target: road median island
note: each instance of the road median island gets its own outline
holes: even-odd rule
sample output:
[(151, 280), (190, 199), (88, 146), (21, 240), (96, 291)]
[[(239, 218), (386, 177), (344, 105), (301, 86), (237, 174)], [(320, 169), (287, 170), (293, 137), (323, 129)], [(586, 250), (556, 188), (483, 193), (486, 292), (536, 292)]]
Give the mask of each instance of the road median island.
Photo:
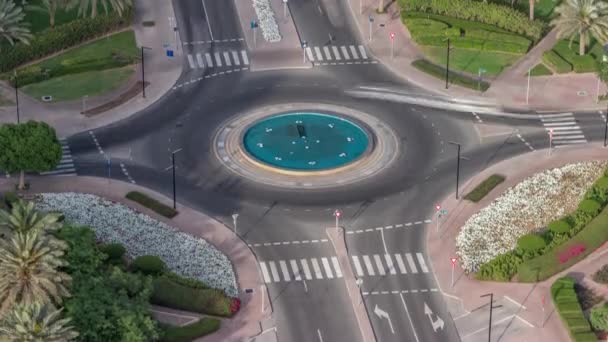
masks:
[(326, 228), (326, 232), (335, 250), (343, 275), (348, 294), (349, 295), (362, 337), (363, 342), (375, 342), (376, 338), (367, 312), (364, 299), (360, 290), (356, 283), (356, 279), (349, 260), (344, 231), (344, 229), (340, 227), (332, 227)]

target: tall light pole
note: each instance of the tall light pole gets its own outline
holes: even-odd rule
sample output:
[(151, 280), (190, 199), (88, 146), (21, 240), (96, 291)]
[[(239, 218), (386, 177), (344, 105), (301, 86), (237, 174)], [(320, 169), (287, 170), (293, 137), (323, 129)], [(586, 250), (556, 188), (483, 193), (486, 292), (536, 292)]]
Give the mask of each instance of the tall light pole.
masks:
[(372, 25), (374, 21), (374, 19), (372, 15), (371, 14), (368, 16), (369, 30), (369, 41), (372, 42)]
[(335, 220), (335, 228), (338, 228), (339, 226), (339, 221), (341, 214), (340, 210), (336, 209), (334, 212)]
[(445, 89), (448, 89), (449, 75), (449, 70), (450, 52), (450, 38), (447, 38), (447, 58), (446, 65), (445, 84)]
[(460, 198), (459, 197), (459, 180), (460, 166), (460, 162), (461, 156), (460, 158), (461, 148), (461, 144), (459, 143), (453, 142), (449, 142), (449, 144), (456, 145), (457, 147), (457, 158), (456, 177), (456, 199)]
[(491, 342), (491, 337), (492, 317), (492, 312), (493, 308), (498, 308), (502, 306), (503, 305), (495, 306), (493, 304), (493, 293), (488, 293), (490, 294), (487, 294), (480, 296), (481, 298), (490, 296), (490, 308), (489, 317), (488, 338), (488, 342)]
[(526, 99), (526, 104), (530, 103), (529, 102), (529, 96), (530, 84), (531, 72), (531, 68), (529, 68), (528, 73), (527, 82)]
[(605, 125), (604, 138), (604, 142), (603, 146), (605, 147), (607, 146), (608, 130), (608, 109), (607, 107), (607, 111), (605, 115), (604, 116)]
[(394, 57), (394, 47), (395, 33), (390, 33), (391, 45), (391, 59), (395, 58)]
[(172, 175), (173, 205), (173, 209), (176, 209), (176, 179), (175, 154), (183, 150), (181, 148), (171, 152), (171, 159), (172, 165), (167, 168), (167, 169), (171, 168), (172, 170)]
[(301, 45), (302, 45), (303, 57), (303, 64), (306, 64), (306, 49), (308, 46), (307, 41), (303, 41)]
[(151, 48), (143, 46), (141, 46), (141, 59), (142, 63), (141, 64), (142, 84), (142, 97), (145, 98), (146, 98), (145, 89), (145, 69), (144, 65), (145, 65), (144, 53), (144, 49), (151, 50)]

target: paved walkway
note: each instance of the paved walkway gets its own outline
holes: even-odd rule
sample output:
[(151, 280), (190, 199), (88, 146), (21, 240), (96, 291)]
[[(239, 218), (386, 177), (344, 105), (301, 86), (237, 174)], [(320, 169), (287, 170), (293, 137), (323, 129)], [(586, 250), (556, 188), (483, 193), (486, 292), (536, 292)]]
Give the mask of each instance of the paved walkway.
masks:
[[(527, 86), (527, 70), (541, 61), (542, 53), (551, 48), (556, 40), (555, 30), (551, 32), (525, 56), (497, 77), (488, 91), (482, 93), (452, 84), (445, 90), (445, 82), (416, 69), (410, 64), (415, 60), (424, 58), (424, 54), (412, 39), (410, 34), (400, 19), (400, 10), (396, 2), (391, 2), (384, 14), (376, 14), (378, 0), (348, 0), (349, 7), (357, 25), (361, 40), (366, 42), (373, 55), (394, 72), (400, 75), (405, 79), (429, 91), (445, 96), (457, 98), (467, 98), (477, 101), (500, 105), (508, 110), (569, 111), (598, 110), (607, 108), (605, 103), (597, 103), (598, 85), (597, 78), (594, 73), (531, 77), (528, 100), (526, 100)], [(391, 33), (395, 33), (394, 50), (391, 56)], [(605, 85), (600, 85), (599, 94), (607, 93), (608, 89)], [(375, 20), (369, 25), (369, 16)]]
[[(134, 202), (125, 200), (125, 195), (130, 191), (139, 191), (145, 193), (162, 202), (171, 205), (171, 200), (163, 195), (139, 186), (119, 181), (92, 177), (60, 177), (27, 177), (31, 185), (30, 190), (23, 193), (30, 194), (45, 192), (68, 192), (91, 193), (123, 204), (189, 234), (205, 239), (230, 258), (235, 270), (242, 306), (238, 314), (230, 319), (223, 319), (221, 329), (214, 334), (199, 340), (205, 342), (248, 341), (251, 337), (261, 333), (262, 321), (267, 319), (272, 313), (272, 309), (268, 303), (268, 292), (259, 274), (256, 259), (253, 253), (241, 239), (228, 227), (200, 212), (180, 204), (176, 207), (180, 213), (172, 219), (168, 219)], [(0, 181), (0, 192), (13, 191), (16, 179), (2, 179)], [(245, 289), (253, 289), (253, 293), (247, 293)]]
[[(582, 282), (607, 262), (604, 254), (608, 253), (607, 243), (581, 262), (553, 277), (545, 281), (534, 284), (488, 282), (477, 281), (466, 276), (460, 267), (455, 268), (455, 285), (451, 287), (451, 257), (455, 256), (455, 239), (461, 227), (470, 216), (489, 204), (507, 189), (515, 185), (531, 175), (546, 169), (558, 167), (571, 162), (608, 159), (607, 149), (598, 144), (586, 144), (555, 150), (549, 155), (547, 150), (538, 150), (500, 162), (486, 169), (467, 181), (461, 189), (460, 193), (465, 194), (491, 174), (498, 173), (506, 176), (506, 181), (499, 185), (478, 203), (454, 199), (456, 195), (452, 194), (441, 202), (442, 206), (450, 211), (437, 234), (434, 221), (429, 227), (427, 238), (428, 251), (439, 285), (449, 302), (459, 302), (463, 306), (453, 316), (466, 315), (488, 303), (488, 298), (479, 298), (481, 294), (494, 293), (495, 299), (503, 298), (517, 305), (516, 316), (533, 329), (525, 329), (518, 333), (508, 332), (509, 326), (492, 333), (506, 335), (501, 341), (569, 341), (569, 337), (553, 307), (549, 291), (551, 284), (559, 277), (570, 274)], [(543, 296), (546, 302), (544, 313), (541, 305)]]
[[(173, 30), (169, 23), (168, 18), (175, 18), (171, 1), (157, 1), (135, 0), (134, 4), (136, 9), (133, 27), (138, 47), (144, 46), (152, 49), (145, 51), (145, 80), (151, 84), (146, 88), (146, 99), (140, 95), (117, 107), (106, 112), (88, 118), (80, 114), (83, 109), (83, 100), (47, 104), (20, 93), (19, 97), (21, 121), (34, 120), (43, 120), (55, 127), (59, 136), (67, 136), (82, 131), (106, 125), (129, 116), (148, 107), (169, 91), (179, 77), (182, 71), (182, 63), (180, 54), (172, 59), (166, 57), (164, 45), (168, 44), (175, 49), (175, 40)], [(141, 79), (141, 65), (135, 65), (136, 72), (129, 82), (110, 94), (87, 99), (85, 104), (88, 109), (106, 103), (110, 100), (117, 97)], [(5, 107), (0, 106), (0, 123), (16, 122), (16, 108), (13, 104)], [(0, 83), (0, 95), (14, 103), (14, 88), (9, 87), (6, 83)], [(142, 21), (154, 21), (155, 25), (151, 27), (142, 26)]]

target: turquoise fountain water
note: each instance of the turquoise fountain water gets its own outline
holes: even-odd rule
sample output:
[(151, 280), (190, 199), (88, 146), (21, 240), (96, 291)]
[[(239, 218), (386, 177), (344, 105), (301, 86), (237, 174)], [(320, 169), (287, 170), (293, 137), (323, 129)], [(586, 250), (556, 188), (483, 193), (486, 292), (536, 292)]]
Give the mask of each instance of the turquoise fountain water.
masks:
[(264, 163), (283, 169), (302, 171), (314, 171), (325, 170), (340, 167), (352, 162), (360, 157), (367, 149), (370, 143), (368, 135), (365, 130), (355, 123), (346, 119), (332, 115), (317, 113), (297, 112), (273, 116), (259, 121), (249, 128), (246, 132), (243, 139), (244, 146), (247, 152), (256, 159)]

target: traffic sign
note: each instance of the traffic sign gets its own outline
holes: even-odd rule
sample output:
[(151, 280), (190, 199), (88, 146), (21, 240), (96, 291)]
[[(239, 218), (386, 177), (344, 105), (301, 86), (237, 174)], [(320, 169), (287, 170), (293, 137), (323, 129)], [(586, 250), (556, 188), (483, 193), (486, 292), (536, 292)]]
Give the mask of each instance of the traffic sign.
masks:
[(374, 22), (374, 18), (370, 15), (369, 14), (368, 21), (371, 22), (369, 23)]
[(340, 211), (336, 209), (337, 210), (335, 210), (333, 215), (338, 218), (341, 216), (341, 212)]
[(440, 204), (436, 204), (435, 207), (436, 211), (440, 211), (441, 209), (441, 205)]
[(457, 259), (453, 257), (451, 258), (450, 259), (453, 267), (454, 266), (455, 266)]
[(170, 57), (174, 57), (174, 51), (170, 49), (167, 49), (166, 52), (166, 56), (172, 58)]
[(448, 210), (446, 209), (441, 209), (440, 212), (441, 215), (446, 215), (448, 214)]
[(390, 39), (393, 40), (394, 40), (395, 36), (395, 33), (390, 33)]
[(255, 20), (251, 20), (251, 21), (250, 25), (251, 29), (255, 29), (258, 25), (256, 21)]

